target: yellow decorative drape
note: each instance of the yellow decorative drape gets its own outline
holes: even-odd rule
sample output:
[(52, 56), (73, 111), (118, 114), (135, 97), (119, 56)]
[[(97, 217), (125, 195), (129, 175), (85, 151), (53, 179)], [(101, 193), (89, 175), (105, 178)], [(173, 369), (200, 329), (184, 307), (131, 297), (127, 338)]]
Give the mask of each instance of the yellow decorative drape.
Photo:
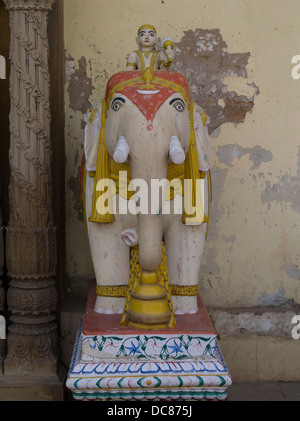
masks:
[[(92, 206), (92, 212), (89, 221), (91, 222), (106, 223), (110, 223), (114, 222), (114, 219), (112, 205), (112, 201), (108, 199), (108, 210), (105, 214), (103, 209), (97, 209), (97, 202), (100, 197), (104, 192), (104, 189), (100, 187), (103, 180), (111, 180), (110, 157), (107, 150), (105, 142), (105, 134), (106, 112), (106, 105), (104, 99), (102, 103), (101, 126), (97, 162), (95, 178), (93, 199)], [(110, 190), (111, 188), (111, 183), (109, 183), (107, 188)], [(110, 197), (112, 192), (108, 191), (108, 196)]]

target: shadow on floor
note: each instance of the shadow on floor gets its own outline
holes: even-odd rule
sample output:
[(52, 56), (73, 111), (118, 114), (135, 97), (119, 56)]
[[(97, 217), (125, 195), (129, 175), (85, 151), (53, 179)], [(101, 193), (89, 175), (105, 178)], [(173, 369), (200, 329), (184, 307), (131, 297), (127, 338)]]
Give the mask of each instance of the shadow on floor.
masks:
[(228, 396), (227, 401), (300, 401), (300, 382), (256, 382), (250, 383), (233, 383), (232, 385), (228, 390)]

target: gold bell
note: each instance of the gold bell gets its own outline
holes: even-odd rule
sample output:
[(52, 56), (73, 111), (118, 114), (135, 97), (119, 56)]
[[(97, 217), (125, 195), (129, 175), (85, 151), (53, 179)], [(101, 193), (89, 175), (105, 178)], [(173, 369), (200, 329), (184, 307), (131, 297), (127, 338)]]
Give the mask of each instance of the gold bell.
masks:
[(140, 329), (161, 329), (166, 328), (171, 318), (171, 313), (169, 307), (167, 294), (164, 288), (159, 284), (156, 272), (142, 272), (141, 281), (131, 293), (130, 303), (127, 311), (128, 319), (128, 324)]

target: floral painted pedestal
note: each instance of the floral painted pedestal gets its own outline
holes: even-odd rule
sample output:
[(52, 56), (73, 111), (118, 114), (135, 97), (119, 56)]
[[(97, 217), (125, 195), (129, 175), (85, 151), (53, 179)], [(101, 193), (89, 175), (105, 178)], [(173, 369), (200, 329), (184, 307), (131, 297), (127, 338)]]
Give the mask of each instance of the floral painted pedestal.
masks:
[(74, 399), (83, 401), (90, 400), (143, 400), (147, 401), (158, 400), (225, 400), (227, 396), (227, 389), (231, 384), (231, 378), (218, 346), (216, 335), (203, 303), (199, 296), (199, 312), (193, 315), (176, 315), (176, 328), (156, 331), (137, 330), (131, 327), (120, 327), (120, 315), (108, 315), (98, 314), (93, 310), (96, 298), (96, 288), (93, 284), (89, 295), (85, 317), (82, 321), (77, 337), (67, 381), (67, 387), (72, 391)]

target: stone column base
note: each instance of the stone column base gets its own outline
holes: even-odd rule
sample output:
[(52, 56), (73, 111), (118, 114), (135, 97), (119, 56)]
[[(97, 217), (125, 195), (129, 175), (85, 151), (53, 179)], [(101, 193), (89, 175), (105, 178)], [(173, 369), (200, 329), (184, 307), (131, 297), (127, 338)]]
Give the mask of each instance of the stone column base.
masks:
[(64, 387), (65, 373), (61, 372), (60, 375), (48, 376), (22, 376), (24, 377), (16, 376), (0, 376), (0, 401), (64, 401), (64, 396), (65, 392)]

